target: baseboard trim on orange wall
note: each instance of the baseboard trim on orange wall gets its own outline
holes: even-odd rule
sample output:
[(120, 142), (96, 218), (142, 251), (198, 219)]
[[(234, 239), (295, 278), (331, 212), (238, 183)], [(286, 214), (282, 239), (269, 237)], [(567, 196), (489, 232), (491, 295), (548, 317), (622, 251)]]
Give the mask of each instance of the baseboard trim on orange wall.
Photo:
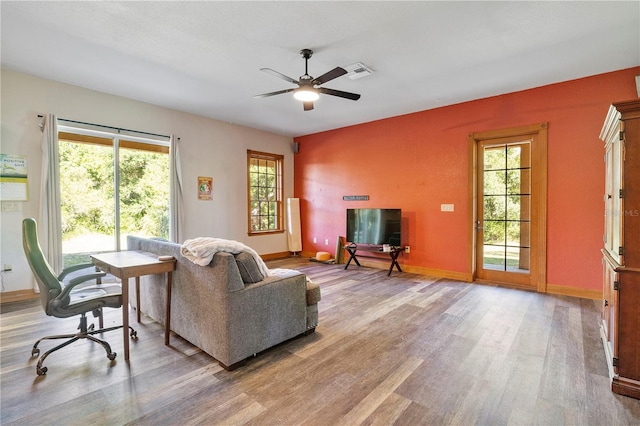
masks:
[(416, 266), (410, 265), (401, 265), (401, 268), (406, 272), (413, 273), (447, 279), (466, 282), (471, 282), (473, 281), (471, 273), (435, 269)]
[(571, 287), (553, 284), (547, 283), (547, 293), (551, 294), (569, 296), (580, 298), (595, 300), (602, 300), (603, 298), (602, 290), (594, 290)]
[[(442, 278), (460, 281), (471, 282), (472, 278), (471, 274), (461, 272), (435, 269), (399, 263), (403, 272), (412, 273), (433, 277)], [(379, 260), (371, 257), (358, 256), (358, 260), (363, 267), (369, 267), (377, 269), (388, 270), (390, 266), (390, 260), (384, 259)], [(348, 268), (357, 268), (357, 266), (353, 261)], [(395, 268), (392, 271), (397, 272)]]
[[(448, 279), (467, 282), (474, 282), (473, 277), (471, 273), (435, 269), (411, 265), (405, 265), (401, 264), (401, 269), (405, 272), (440, 278)], [(546, 293), (551, 294), (568, 296), (593, 300), (602, 300), (602, 290), (593, 290), (552, 284), (548, 283)], [(377, 269), (388, 270), (390, 263), (387, 261), (379, 260), (359, 256), (358, 260), (363, 267), (369, 267)], [(291, 253), (276, 253), (262, 256), (264, 260), (269, 260), (288, 257)], [(299, 254), (303, 258), (314, 258), (316, 253), (303, 252)], [(348, 268), (357, 268), (354, 262)], [(393, 272), (398, 272), (395, 268)]]

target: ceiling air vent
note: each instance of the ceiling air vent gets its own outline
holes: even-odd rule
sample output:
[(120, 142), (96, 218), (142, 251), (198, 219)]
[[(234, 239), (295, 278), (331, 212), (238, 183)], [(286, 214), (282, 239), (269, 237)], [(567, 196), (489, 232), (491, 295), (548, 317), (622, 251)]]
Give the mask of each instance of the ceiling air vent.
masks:
[(374, 72), (372, 70), (362, 63), (359, 62), (354, 64), (344, 67), (347, 72), (346, 76), (353, 80), (362, 78), (370, 75)]

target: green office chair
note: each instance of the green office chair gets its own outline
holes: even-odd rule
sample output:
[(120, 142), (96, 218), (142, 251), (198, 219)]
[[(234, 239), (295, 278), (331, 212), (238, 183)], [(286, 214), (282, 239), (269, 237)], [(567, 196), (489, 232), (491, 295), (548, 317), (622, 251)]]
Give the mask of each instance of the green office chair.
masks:
[[(23, 248), (29, 264), (39, 286), (41, 302), (46, 315), (62, 318), (80, 315), (79, 333), (43, 337), (34, 344), (32, 351), (32, 358), (40, 354), (39, 344), (42, 340), (53, 339), (70, 339), (44, 353), (38, 360), (36, 371), (39, 376), (46, 374), (48, 368), (41, 366), (49, 354), (70, 344), (80, 339), (88, 339), (102, 345), (106, 351), (108, 360), (113, 360), (117, 357), (108, 343), (92, 335), (122, 328), (122, 326), (103, 328), (102, 307), (118, 308), (122, 306), (121, 286), (118, 284), (102, 285), (99, 279), (106, 275), (104, 272), (96, 272), (94, 264), (83, 264), (66, 268), (57, 277), (43, 255), (37, 236), (37, 228), (36, 221), (32, 218), (23, 219)], [(99, 317), (101, 329), (94, 330), (94, 325), (87, 326), (86, 312), (92, 312), (95, 317)], [(69, 273), (89, 268), (93, 268), (90, 274), (80, 276), (70, 279), (65, 284), (65, 279)], [(130, 327), (130, 337), (135, 338), (137, 334), (135, 330)], [(87, 282), (91, 280), (97, 280), (95, 285)]]

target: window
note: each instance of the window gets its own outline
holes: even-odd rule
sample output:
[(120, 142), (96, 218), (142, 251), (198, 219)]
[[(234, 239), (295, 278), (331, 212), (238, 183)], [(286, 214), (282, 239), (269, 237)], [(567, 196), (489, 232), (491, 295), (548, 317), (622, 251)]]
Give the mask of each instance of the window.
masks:
[(162, 141), (59, 126), (60, 185), (63, 257), (65, 266), (88, 261), (88, 255), (93, 253), (126, 249), (126, 236), (132, 234), (143, 236), (169, 238), (169, 147), (167, 141)]
[(278, 232), (283, 232), (282, 180), (284, 156), (247, 150), (248, 170), (248, 235), (254, 235)]

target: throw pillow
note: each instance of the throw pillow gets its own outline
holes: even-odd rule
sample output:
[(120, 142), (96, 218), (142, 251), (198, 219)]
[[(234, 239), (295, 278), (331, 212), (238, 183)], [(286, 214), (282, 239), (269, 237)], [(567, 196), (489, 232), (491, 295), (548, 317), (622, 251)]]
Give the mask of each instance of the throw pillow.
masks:
[(252, 283), (256, 283), (263, 280), (264, 278), (263, 274), (261, 273), (255, 260), (251, 254), (247, 252), (242, 252), (234, 256), (237, 264), (243, 281), (246, 284)]

